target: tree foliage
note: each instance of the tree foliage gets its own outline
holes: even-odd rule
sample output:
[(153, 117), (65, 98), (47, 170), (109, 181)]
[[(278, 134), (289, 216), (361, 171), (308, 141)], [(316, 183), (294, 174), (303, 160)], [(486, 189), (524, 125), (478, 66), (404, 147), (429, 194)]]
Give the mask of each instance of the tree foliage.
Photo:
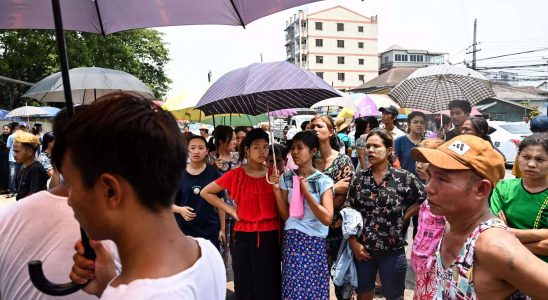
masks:
[[(162, 38), (164, 34), (152, 29), (138, 29), (105, 36), (79, 32), (65, 32), (69, 64), (70, 68), (94, 66), (119, 70), (127, 72), (135, 76), (148, 85), (158, 98), (163, 97), (167, 91), (170, 80), (166, 75), (164, 70), (169, 58), (169, 53)], [(0, 31), (0, 75), (18, 80), (35, 83), (47, 76), (60, 70), (55, 39), (53, 31), (37, 30), (20, 30), (16, 31)], [(23, 105), (31, 99), (21, 99), (21, 95), (30, 87), (23, 85), (0, 80), (0, 107), (10, 109)]]

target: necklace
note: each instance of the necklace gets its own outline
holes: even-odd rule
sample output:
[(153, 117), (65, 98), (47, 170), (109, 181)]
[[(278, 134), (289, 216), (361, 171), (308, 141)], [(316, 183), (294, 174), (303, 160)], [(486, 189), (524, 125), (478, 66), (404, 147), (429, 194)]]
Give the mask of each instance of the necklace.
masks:
[(540, 223), (541, 216), (543, 215), (543, 212), (548, 204), (548, 198), (547, 196), (544, 200), (544, 201), (540, 208), (539, 212), (536, 217), (533, 227), (533, 229), (537, 229)]

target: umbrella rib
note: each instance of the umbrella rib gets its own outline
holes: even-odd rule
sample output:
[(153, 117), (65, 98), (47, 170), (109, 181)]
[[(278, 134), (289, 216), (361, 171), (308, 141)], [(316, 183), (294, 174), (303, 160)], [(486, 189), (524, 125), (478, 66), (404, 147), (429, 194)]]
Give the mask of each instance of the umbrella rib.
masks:
[(102, 17), (100, 11), (98, 3), (98, 0), (96, 0), (94, 1), (97, 14), (102, 36), (106, 36), (103, 25), (102, 21)]
[(234, 2), (234, 0), (230, 0), (230, 2), (235, 11), (240, 22), (243, 28), (245, 29), (245, 24), (241, 17), (240, 13), (236, 6)]

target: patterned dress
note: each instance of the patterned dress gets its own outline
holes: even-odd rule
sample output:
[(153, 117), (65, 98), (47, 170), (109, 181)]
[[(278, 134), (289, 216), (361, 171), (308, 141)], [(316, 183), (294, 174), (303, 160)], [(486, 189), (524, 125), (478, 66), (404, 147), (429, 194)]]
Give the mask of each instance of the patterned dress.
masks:
[[(443, 239), (438, 246), (436, 268), (437, 278), (435, 299), (439, 300), (443, 299), (448, 300), (460, 300), (477, 299), (476, 293), (474, 288), (473, 275), (475, 244), (480, 234), (484, 231), (491, 228), (501, 228), (507, 230), (509, 229), (499, 218), (492, 218), (478, 225), (469, 236), (461, 249), (459, 254), (448, 268), (444, 269), (440, 252)], [(508, 299), (530, 299), (530, 298), (517, 292)]]

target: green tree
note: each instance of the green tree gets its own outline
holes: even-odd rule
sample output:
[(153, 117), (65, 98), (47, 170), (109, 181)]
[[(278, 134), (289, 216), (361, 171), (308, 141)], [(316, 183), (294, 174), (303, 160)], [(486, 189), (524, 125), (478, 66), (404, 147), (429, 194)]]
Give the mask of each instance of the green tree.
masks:
[(526, 107), (531, 109), (531, 110), (528, 115), (529, 119), (533, 119), (535, 117), (539, 115), (541, 115), (541, 113), (537, 106), (532, 105), (530, 101), (528, 100), (524, 101), (523, 100), (520, 104)]
[[(169, 59), (169, 53), (163, 40), (163, 34), (153, 29), (138, 29), (105, 36), (79, 32), (66, 32), (66, 42), (70, 68), (95, 66), (125, 71), (135, 76), (148, 85), (158, 98), (163, 97), (167, 91), (170, 80), (165, 73), (165, 67)], [(52, 31), (36, 30), (21, 30), (17, 31), (0, 31), (0, 75), (14, 79), (34, 83), (53, 73), (60, 71), (60, 66), (58, 60), (56, 42)], [(0, 80), (0, 107), (9, 109), (24, 105), (25, 102), (32, 103), (29, 99), (19, 98), (30, 87)]]

